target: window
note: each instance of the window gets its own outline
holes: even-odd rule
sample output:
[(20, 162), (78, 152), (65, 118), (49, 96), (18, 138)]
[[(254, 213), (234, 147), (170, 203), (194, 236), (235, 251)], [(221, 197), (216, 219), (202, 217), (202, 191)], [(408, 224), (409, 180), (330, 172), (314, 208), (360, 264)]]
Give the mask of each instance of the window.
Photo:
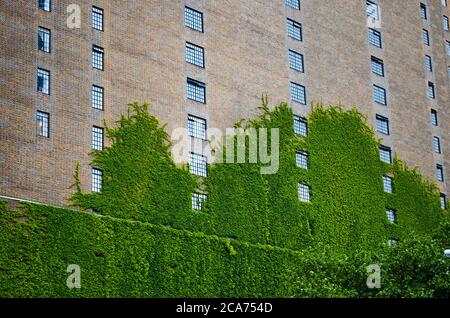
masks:
[(440, 138), (435, 136), (433, 138), (433, 148), (434, 152), (440, 154), (441, 152)]
[(191, 152), (189, 156), (189, 164), (190, 172), (195, 175), (205, 177), (207, 176), (207, 158), (204, 156), (197, 154)]
[(387, 217), (390, 223), (394, 224), (395, 222), (396, 224), (396, 212), (394, 210), (387, 208), (386, 211)]
[(366, 8), (367, 16), (373, 18), (377, 20), (379, 19), (379, 14), (378, 5), (370, 1), (366, 1)]
[(433, 109), (431, 109), (431, 122), (433, 126), (438, 126), (438, 118), (437, 111)]
[(447, 6), (447, 0), (441, 0), (441, 5), (443, 6)]
[(39, 0), (39, 9), (41, 9), (45, 11), (51, 11), (51, 1), (49, 0)]
[(444, 29), (445, 31), (449, 31), (449, 18), (447, 16), (443, 16), (443, 21)]
[(294, 115), (294, 132), (298, 135), (303, 136), (307, 136), (308, 132), (307, 120), (305, 118), (297, 116)]
[(203, 13), (200, 12), (195, 10), (188, 7), (185, 7), (185, 26), (197, 31), (202, 32), (203, 32)]
[(204, 67), (204, 49), (201, 47), (188, 42), (186, 44), (186, 56), (185, 58), (188, 63), (196, 65), (202, 67)]
[(103, 150), (104, 142), (104, 129), (99, 127), (94, 126), (92, 129), (92, 149), (95, 150), (99, 150), (99, 151)]
[(446, 47), (447, 55), (450, 56), (450, 41), (446, 41)]
[(92, 27), (97, 30), (102, 31), (103, 31), (103, 9), (99, 8), (94, 6), (93, 8), (92, 6)]
[(287, 19), (287, 28), (288, 36), (296, 40), (301, 41), (302, 41), (302, 25), (290, 19)]
[(102, 185), (103, 173), (100, 169), (96, 168), (92, 168), (92, 174), (91, 187), (91, 191), (94, 192), (98, 193), (102, 192)]
[(50, 95), (50, 72), (46, 70), (39, 68), (38, 67), (37, 74), (37, 91), (46, 94)]
[(104, 58), (104, 52), (103, 48), (93, 45), (92, 56), (92, 64), (93, 68), (100, 69), (98, 70), (103, 70)]
[(304, 169), (308, 169), (308, 153), (307, 153), (303, 151), (297, 151), (296, 154), (296, 163), (297, 167)]
[(430, 44), (429, 32), (427, 30), (423, 29), (423, 40), (425, 45), (427, 46), (431, 45)]
[(435, 99), (435, 87), (433, 83), (432, 82), (428, 82), (428, 95), (430, 98)]
[(446, 195), (442, 193), (440, 195), (440, 200), (441, 208), (445, 210), (446, 208), (447, 210), (447, 202)]
[(381, 33), (371, 28), (369, 28), (368, 31), (368, 35), (369, 43), (379, 48), (383, 48), (382, 47)]
[(298, 192), (299, 200), (303, 202), (310, 202), (311, 196), (310, 191), (310, 187), (307, 185), (300, 183), (298, 185)]
[(386, 135), (389, 135), (389, 119), (383, 116), (377, 114), (376, 117), (376, 129), (377, 131)]
[(206, 120), (192, 115), (188, 115), (188, 132), (189, 136), (190, 136), (201, 139), (206, 140)]
[(382, 76), (384, 76), (384, 65), (383, 61), (377, 58), (372, 56), (371, 59), (371, 64), (372, 72), (375, 74)]
[(103, 110), (104, 108), (104, 88), (99, 86), (93, 85), (92, 88), (92, 108)]
[(287, 5), (295, 9), (300, 9), (300, 0), (287, 0), (285, 1), (286, 5)]
[(304, 72), (303, 55), (294, 51), (290, 50), (289, 51), (288, 55), (289, 61), (289, 66), (290, 68), (300, 72)]
[(291, 82), (290, 84), (291, 98), (293, 101), (298, 102), (304, 105), (306, 105), (306, 101), (305, 88), (304, 86)]
[(38, 49), (41, 51), (45, 52), (50, 53), (51, 33), (52, 32), (48, 29), (41, 27), (39, 27), (38, 30)]
[(206, 102), (205, 89), (205, 84), (201, 82), (188, 78), (187, 81), (187, 97), (188, 99), (204, 103)]
[(45, 112), (38, 111), (36, 115), (37, 127), (38, 132), (38, 136), (49, 138), (49, 114)]
[(383, 182), (384, 192), (389, 193), (393, 193), (393, 182), (392, 177), (387, 176), (383, 176), (382, 178)]
[(386, 93), (385, 89), (379, 86), (375, 85), (373, 85), (373, 95), (374, 101), (381, 104), (386, 105)]
[(380, 146), (380, 160), (383, 162), (391, 164), (392, 162), (391, 149), (388, 147), (381, 145)]
[(425, 58), (425, 66), (428, 71), (431, 72), (433, 71), (432, 62), (432, 58), (430, 56), (426, 55)]
[(192, 210), (199, 211), (205, 210), (204, 209), (204, 204), (207, 199), (207, 195), (206, 194), (196, 193), (192, 193)]
[(437, 164), (436, 167), (436, 177), (438, 181), (442, 182), (444, 181), (444, 177), (443, 166), (439, 164)]
[(420, 4), (420, 14), (422, 19), (427, 20), (427, 9), (425, 4), (421, 3)]

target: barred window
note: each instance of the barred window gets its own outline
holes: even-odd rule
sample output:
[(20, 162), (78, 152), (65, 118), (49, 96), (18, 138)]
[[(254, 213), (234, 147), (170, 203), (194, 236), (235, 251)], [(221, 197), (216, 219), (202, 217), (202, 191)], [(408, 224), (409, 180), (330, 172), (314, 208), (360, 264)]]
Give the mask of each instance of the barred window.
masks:
[(430, 41), (429, 32), (427, 30), (423, 29), (423, 40), (425, 45), (428, 46), (430, 45)]
[(50, 94), (50, 72), (46, 70), (39, 68), (38, 67), (37, 74), (37, 91), (46, 94)]
[(373, 95), (374, 101), (381, 104), (386, 105), (386, 93), (385, 89), (379, 86), (375, 85), (373, 85)]
[(383, 176), (382, 178), (383, 182), (384, 192), (389, 193), (393, 193), (393, 181), (391, 177), (387, 176)]
[(306, 100), (305, 87), (302, 85), (301, 85), (291, 82), (290, 84), (291, 98), (293, 101), (298, 102), (302, 104), (306, 105)]
[(438, 118), (437, 111), (433, 109), (431, 109), (431, 122), (433, 126), (438, 126)]
[(425, 66), (427, 70), (427, 71), (431, 72), (433, 71), (432, 62), (432, 58), (430, 56), (426, 55), (425, 58)]
[(104, 108), (104, 88), (99, 86), (93, 85), (92, 88), (92, 108), (103, 110)]
[(45, 52), (50, 53), (51, 43), (51, 31), (48, 29), (41, 27), (39, 27), (38, 30), (38, 49), (41, 51)]
[(95, 150), (99, 150), (99, 151), (103, 150), (104, 142), (104, 129), (99, 127), (93, 126), (92, 131), (92, 149)]
[(308, 169), (308, 153), (303, 151), (297, 151), (296, 154), (296, 163), (297, 167), (304, 169)]
[(206, 103), (205, 84), (201, 82), (188, 78), (187, 81), (187, 98), (191, 100), (197, 101), (202, 103)]
[(444, 177), (443, 166), (439, 164), (437, 164), (436, 167), (436, 177), (438, 181), (442, 182), (444, 181)]
[(310, 202), (311, 197), (310, 188), (309, 186), (305, 184), (299, 183), (298, 186), (298, 192), (299, 200), (303, 202)]
[(387, 217), (390, 223), (394, 224), (395, 222), (396, 224), (396, 212), (394, 210), (387, 208), (386, 211)]
[(370, 1), (366, 1), (366, 8), (367, 16), (371, 17), (377, 20), (379, 19), (379, 12), (378, 5)]
[(203, 32), (203, 13), (200, 12), (195, 10), (188, 7), (185, 7), (185, 26), (197, 31), (202, 32)]
[(104, 58), (104, 49), (100, 47), (94, 45), (92, 51), (92, 64), (93, 68), (100, 69), (98, 70), (103, 70)]
[(371, 59), (371, 64), (372, 72), (375, 74), (382, 76), (384, 76), (384, 64), (382, 60), (372, 56)]
[(389, 135), (389, 119), (383, 116), (377, 114), (376, 117), (376, 129), (377, 131), (386, 135)]
[(289, 61), (289, 66), (290, 68), (300, 72), (304, 72), (303, 55), (294, 51), (290, 50), (289, 51), (288, 55)]
[(302, 41), (302, 25), (290, 19), (287, 19), (287, 28), (288, 36), (296, 40), (301, 41)]
[(435, 99), (435, 87), (433, 83), (432, 82), (428, 82), (428, 95), (430, 98)]
[(303, 136), (307, 136), (308, 132), (307, 119), (299, 116), (294, 115), (294, 132), (298, 135)]
[(100, 31), (103, 31), (103, 9), (93, 6), (92, 9), (92, 27)]
[(188, 115), (188, 132), (189, 136), (190, 136), (201, 139), (206, 140), (206, 120), (202, 118), (191, 115)]
[(285, 1), (286, 5), (287, 5), (295, 9), (300, 9), (300, 0), (287, 0)]
[(205, 210), (204, 209), (204, 203), (205, 203), (207, 199), (207, 195), (205, 194), (198, 193), (194, 192), (193, 194), (192, 192), (192, 210), (199, 211)]
[(189, 164), (190, 172), (195, 175), (205, 177), (207, 176), (207, 158), (204, 156), (197, 154), (191, 152), (189, 156)]
[(443, 19), (444, 30), (447, 31), (449, 31), (449, 18), (446, 16), (444, 16)]
[(369, 28), (368, 31), (368, 35), (369, 43), (379, 48), (383, 48), (382, 47), (381, 33), (371, 28)]
[(427, 9), (425, 4), (421, 3), (420, 4), (420, 15), (422, 19), (427, 20)]
[(435, 136), (433, 138), (433, 148), (435, 152), (436, 153), (440, 154), (441, 153), (441, 149), (440, 138)]
[(186, 44), (186, 56), (185, 58), (188, 63), (196, 65), (202, 67), (204, 67), (204, 49), (201, 47), (188, 42)]
[(49, 138), (49, 114), (45, 112), (39, 111), (38, 111), (36, 115), (37, 127), (38, 136)]
[(389, 147), (381, 145), (379, 149), (380, 151), (380, 160), (383, 162), (391, 164), (392, 162), (391, 150)]
[(51, 11), (51, 0), (39, 0), (39, 9), (41, 9), (45, 11)]
[(440, 200), (441, 208), (445, 210), (446, 208), (447, 210), (447, 202), (446, 195), (442, 193), (440, 195)]
[(103, 177), (103, 173), (100, 169), (96, 168), (92, 168), (91, 190), (93, 192), (99, 193), (102, 192), (102, 185)]

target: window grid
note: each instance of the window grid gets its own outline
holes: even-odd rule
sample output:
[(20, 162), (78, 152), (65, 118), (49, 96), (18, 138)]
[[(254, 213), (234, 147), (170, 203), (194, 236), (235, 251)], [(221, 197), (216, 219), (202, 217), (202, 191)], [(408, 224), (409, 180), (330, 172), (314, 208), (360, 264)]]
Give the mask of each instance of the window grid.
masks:
[(287, 5), (295, 9), (300, 9), (300, 0), (287, 0), (285, 1), (286, 5)]
[(298, 135), (303, 136), (307, 136), (308, 132), (307, 120), (305, 118), (297, 116), (294, 116), (294, 132)]
[(433, 83), (429, 82), (428, 85), (428, 96), (433, 99), (435, 99), (435, 88)]
[(433, 126), (438, 126), (438, 118), (437, 111), (433, 109), (431, 111), (431, 122)]
[(289, 59), (289, 66), (290, 68), (303, 73), (304, 72), (303, 55), (294, 51), (290, 50), (289, 51), (288, 57)]
[(425, 4), (421, 3), (420, 4), (420, 15), (422, 19), (427, 20), (427, 9)]
[(204, 203), (205, 203), (207, 199), (207, 195), (205, 194), (198, 193), (194, 192), (193, 194), (192, 192), (192, 210), (199, 211), (205, 210), (204, 209)]
[(104, 88), (99, 86), (93, 85), (92, 88), (92, 108), (103, 110), (104, 108)]
[(373, 57), (371, 57), (371, 65), (372, 71), (373, 73), (384, 77), (384, 65), (383, 61), (377, 58)]
[(197, 31), (202, 32), (203, 32), (203, 13), (200, 12), (195, 10), (188, 7), (185, 7), (185, 26)]
[(389, 193), (393, 193), (393, 182), (392, 177), (387, 176), (383, 176), (382, 178), (383, 182), (384, 192)]
[(51, 11), (51, 0), (39, 0), (39, 8), (45, 11)]
[(103, 31), (103, 9), (95, 7), (92, 7), (92, 27), (97, 30), (102, 31)]
[(287, 19), (287, 28), (288, 36), (299, 41), (302, 41), (302, 25), (290, 19)]
[(305, 88), (304, 86), (291, 82), (290, 84), (291, 98), (293, 101), (298, 102), (304, 105), (306, 105)]
[(99, 127), (94, 126), (92, 129), (92, 149), (95, 150), (99, 150), (99, 151), (103, 150), (104, 142), (104, 129)]
[(449, 18), (446, 16), (444, 16), (443, 19), (444, 30), (447, 31), (449, 31), (449, 26), (450, 28), (449, 22)]
[(305, 184), (299, 183), (298, 186), (298, 190), (299, 200), (303, 202), (310, 202), (311, 198), (310, 188), (309, 186)]
[(382, 47), (381, 33), (371, 28), (369, 28), (368, 31), (368, 37), (369, 43), (379, 48), (383, 48)]
[(38, 134), (39, 136), (49, 138), (49, 114), (45, 112), (38, 111), (36, 115), (37, 124)]
[(189, 156), (189, 164), (190, 172), (195, 175), (205, 177), (207, 176), (207, 158), (204, 156), (197, 154), (191, 152)]
[(201, 47), (188, 42), (186, 44), (186, 62), (202, 67), (204, 67), (204, 49)]
[(441, 152), (440, 138), (435, 136), (433, 138), (433, 148), (434, 152), (440, 154)]
[(92, 55), (92, 64), (93, 68), (100, 69), (98, 70), (103, 70), (104, 64), (103, 66), (104, 60), (104, 49), (100, 47), (96, 46), (93, 46)]
[(102, 185), (103, 177), (103, 173), (100, 169), (94, 168), (92, 168), (92, 174), (91, 187), (91, 191), (94, 192), (98, 193), (102, 192)]
[(393, 210), (388, 208), (387, 210), (386, 208), (386, 212), (388, 220), (390, 223), (395, 224), (396, 222), (396, 212)]
[(389, 119), (383, 116), (377, 114), (376, 117), (376, 127), (377, 131), (386, 135), (389, 135)]
[(308, 153), (307, 153), (303, 151), (297, 151), (296, 154), (296, 163), (297, 167), (304, 169), (308, 169)]
[(377, 20), (379, 19), (379, 14), (378, 5), (370, 1), (366, 1), (366, 8), (367, 16), (371, 17)]
[(430, 45), (430, 41), (429, 32), (427, 30), (423, 29), (423, 40), (425, 45), (428, 46)]
[(446, 210), (447, 208), (447, 202), (446, 195), (442, 193), (440, 195), (440, 204), (442, 209)]
[(384, 146), (380, 146), (379, 151), (380, 149), (380, 160), (383, 162), (391, 164), (392, 162), (391, 149), (388, 147)]
[(37, 73), (37, 91), (48, 95), (50, 94), (50, 72), (46, 70), (38, 68)]
[(41, 51), (45, 52), (50, 53), (51, 41), (51, 31), (48, 29), (41, 27), (39, 27), (38, 30), (38, 49)]
[(433, 71), (432, 62), (432, 58), (430, 56), (426, 55), (425, 58), (425, 66), (428, 71), (431, 72)]
[(190, 136), (204, 140), (206, 140), (206, 120), (192, 115), (188, 115), (188, 132), (189, 136)]
[(438, 181), (443, 182), (444, 180), (444, 176), (443, 169), (442, 165), (438, 164), (437, 166), (436, 164), (436, 177)]
[(205, 84), (201, 82), (193, 80), (188, 78), (187, 81), (187, 97), (188, 99), (204, 103), (206, 102), (205, 91)]
[(373, 85), (373, 95), (374, 101), (381, 104), (386, 105), (386, 93), (385, 89), (379, 86), (375, 85)]

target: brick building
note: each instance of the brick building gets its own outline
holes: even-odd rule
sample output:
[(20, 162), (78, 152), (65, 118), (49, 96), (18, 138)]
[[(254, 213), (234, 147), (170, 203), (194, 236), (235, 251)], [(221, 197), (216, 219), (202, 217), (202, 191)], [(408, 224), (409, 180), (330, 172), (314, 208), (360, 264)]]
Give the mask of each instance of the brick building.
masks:
[(88, 168), (91, 149), (103, 147), (103, 120), (110, 124), (126, 111), (127, 103), (134, 100), (151, 102), (151, 111), (167, 125), (169, 134), (174, 128), (189, 126), (196, 137), (202, 138), (204, 127), (226, 128), (242, 117), (255, 117), (262, 93), (268, 93), (272, 104), (288, 100), (297, 116), (307, 116), (311, 101), (322, 101), (326, 104), (341, 102), (348, 106), (356, 105), (367, 117), (383, 141), (382, 157), (386, 160), (395, 152), (411, 166), (418, 166), (421, 172), (440, 187), (443, 199), (449, 189), (446, 183), (450, 178), (450, 58), (449, 4), (444, 0), (280, 0), (224, 1), (202, 0), (167, 1), (155, 0), (2, 0), (0, 4), (1, 39), (0, 58), (0, 195), (59, 205), (65, 204), (76, 162), (82, 162), (81, 179), (86, 191), (99, 189), (102, 173)]

